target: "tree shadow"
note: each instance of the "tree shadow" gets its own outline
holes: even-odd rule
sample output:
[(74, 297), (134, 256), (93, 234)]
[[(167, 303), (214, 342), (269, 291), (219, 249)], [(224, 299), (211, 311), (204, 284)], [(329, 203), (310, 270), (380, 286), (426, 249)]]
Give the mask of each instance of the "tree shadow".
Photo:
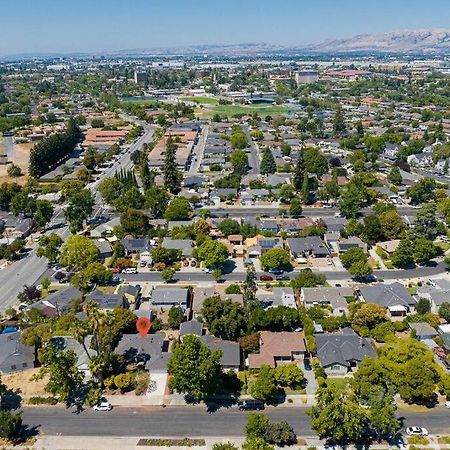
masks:
[(19, 390), (11, 391), (13, 390), (9, 390), (2, 396), (1, 401), (1, 408), (10, 411), (16, 410), (21, 408), (22, 404), (22, 398), (20, 395), (21, 391)]
[(18, 445), (23, 444), (27, 442), (30, 439), (37, 436), (39, 433), (40, 424), (30, 427), (26, 424), (21, 426), (21, 428), (18, 436), (13, 441), (15, 445), (20, 444)]

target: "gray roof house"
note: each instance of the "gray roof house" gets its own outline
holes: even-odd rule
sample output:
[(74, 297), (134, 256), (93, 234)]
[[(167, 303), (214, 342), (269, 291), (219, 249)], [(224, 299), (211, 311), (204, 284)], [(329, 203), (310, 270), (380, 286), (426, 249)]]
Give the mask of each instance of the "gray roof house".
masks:
[(35, 351), (34, 346), (26, 346), (20, 341), (21, 331), (16, 331), (16, 332), (4, 334), (0, 334), (0, 372), (5, 374), (19, 371), (34, 367), (35, 357)]
[(257, 294), (257, 299), (265, 309), (272, 307), (281, 306), (287, 306), (293, 308), (297, 308), (294, 292), (293, 288), (289, 287), (273, 287), (272, 292), (269, 293)]
[(56, 315), (63, 315), (67, 313), (69, 309), (70, 302), (75, 299), (81, 298), (83, 294), (79, 289), (74, 286), (67, 286), (52, 293), (48, 295), (43, 299), (39, 300), (33, 304), (29, 308), (36, 307), (41, 310), (40, 304), (46, 305), (50, 305), (56, 309)]
[(124, 244), (125, 250), (127, 255), (134, 254), (138, 254), (145, 251), (151, 251), (152, 247), (149, 239), (145, 238), (140, 238), (136, 239), (131, 237), (125, 237), (122, 241), (123, 246)]
[(327, 375), (331, 377), (334, 376), (342, 377), (349, 372), (356, 371), (360, 363), (366, 356), (376, 358), (376, 351), (372, 340), (368, 338), (363, 338), (358, 335), (351, 329), (344, 329), (342, 333), (315, 334), (317, 348), (316, 353)]
[[(74, 337), (70, 336), (56, 336), (51, 339), (51, 343), (57, 348), (61, 350), (72, 350), (76, 354), (77, 360), (77, 368), (83, 372), (86, 377), (90, 378), (91, 374), (89, 367), (90, 360), (82, 344), (77, 341)], [(91, 346), (92, 335), (90, 335), (85, 337), (85, 346), (91, 358), (97, 355), (96, 350), (92, 349)]]
[(367, 303), (373, 303), (385, 307), (388, 311), (391, 317), (405, 316), (415, 312), (416, 300), (411, 296), (403, 285), (397, 281), (391, 284), (383, 284), (379, 283), (372, 286), (360, 287), (357, 292), (360, 299)]
[(160, 308), (160, 307), (168, 309), (173, 306), (178, 306), (184, 309), (187, 309), (188, 303), (188, 289), (182, 288), (156, 288), (151, 292), (150, 305), (155, 308)]
[(193, 245), (194, 245), (192, 240), (178, 239), (172, 239), (167, 237), (163, 239), (162, 247), (169, 250), (180, 250), (184, 257), (191, 257), (193, 249)]
[(124, 305), (123, 294), (110, 294), (97, 290), (95, 290), (85, 298), (89, 301), (94, 301), (98, 305), (99, 309), (106, 310), (111, 310), (117, 307), (123, 307)]
[(360, 238), (355, 236), (352, 236), (348, 238), (342, 238), (338, 240), (338, 245), (337, 243), (339, 253), (342, 253), (352, 248), (359, 248), (361, 249), (365, 252), (367, 252), (367, 244), (364, 243)]
[(298, 238), (287, 238), (287, 244), (293, 258), (313, 256), (314, 257), (327, 257), (330, 253), (328, 249), (325, 244), (319, 236), (308, 236), (310, 237)]
[(437, 331), (427, 323), (425, 322), (420, 322), (414, 323), (410, 322), (409, 326), (411, 330), (415, 330), (415, 333), (418, 339), (422, 341), (423, 340), (432, 339), (438, 335)]
[(208, 335), (204, 335), (199, 338), (203, 344), (207, 345), (212, 351), (218, 349), (222, 350), (221, 364), (223, 370), (239, 370), (241, 366), (241, 353), (239, 344), (235, 342), (230, 341), (222, 340), (214, 336)]
[(182, 337), (189, 334), (193, 334), (198, 336), (202, 336), (203, 332), (203, 324), (197, 320), (193, 319), (193, 320), (186, 321), (181, 323), (180, 326), (180, 337)]
[(334, 315), (348, 314), (348, 304), (345, 298), (353, 296), (353, 289), (350, 287), (312, 287), (310, 288), (302, 288), (300, 294), (300, 298), (306, 308), (312, 307), (317, 305), (321, 306), (328, 305), (332, 307)]
[(138, 334), (124, 334), (118, 344), (114, 352), (119, 355), (123, 355), (128, 362), (137, 363), (143, 363), (147, 368), (147, 364), (151, 363), (153, 359), (158, 360), (162, 355), (164, 347), (165, 335), (160, 333), (148, 334), (142, 337)]

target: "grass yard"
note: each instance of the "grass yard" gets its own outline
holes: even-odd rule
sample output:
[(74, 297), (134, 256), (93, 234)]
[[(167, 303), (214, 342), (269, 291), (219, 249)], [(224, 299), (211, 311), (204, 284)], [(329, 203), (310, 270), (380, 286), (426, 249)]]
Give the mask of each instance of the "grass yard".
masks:
[(346, 388), (348, 384), (348, 379), (346, 378), (327, 378), (326, 381), (327, 385), (332, 387), (336, 390), (341, 390)]
[(408, 287), (406, 288), (409, 294), (412, 295), (416, 295), (417, 293), (417, 286), (411, 286), (413, 287)]
[(441, 249), (443, 253), (450, 249), (450, 244), (446, 242), (440, 241), (436, 242), (435, 245)]
[(212, 113), (217, 113), (221, 115), (226, 115), (231, 116), (237, 114), (253, 114), (253, 113), (273, 115), (277, 114), (279, 115), (283, 114), (287, 112), (287, 108), (283, 106), (279, 105), (222, 105), (218, 104), (212, 108)]
[(193, 102), (201, 104), (210, 105), (214, 105), (218, 104), (218, 100), (217, 99), (212, 97), (198, 96), (186, 96), (184, 97), (180, 97), (179, 101), (189, 102)]

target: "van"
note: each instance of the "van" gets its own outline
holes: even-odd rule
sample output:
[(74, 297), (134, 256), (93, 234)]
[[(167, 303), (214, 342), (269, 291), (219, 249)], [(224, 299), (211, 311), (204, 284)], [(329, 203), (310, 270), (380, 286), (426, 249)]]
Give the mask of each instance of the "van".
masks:
[(238, 409), (242, 411), (245, 410), (263, 410), (264, 408), (264, 402), (263, 402), (259, 400), (249, 399), (250, 400), (245, 400), (238, 402)]

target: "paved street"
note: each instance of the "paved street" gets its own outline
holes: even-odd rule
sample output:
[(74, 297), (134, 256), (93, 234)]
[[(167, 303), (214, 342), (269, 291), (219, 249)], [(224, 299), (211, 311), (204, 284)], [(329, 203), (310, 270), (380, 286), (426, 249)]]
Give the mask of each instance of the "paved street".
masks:
[[(378, 270), (373, 273), (380, 279), (389, 280), (399, 280), (415, 278), (420, 278), (438, 275), (446, 272), (447, 269), (444, 263), (440, 262), (433, 266), (429, 266), (417, 267), (412, 269), (402, 270)], [(212, 275), (202, 272), (176, 272), (173, 281), (188, 282), (195, 282), (214, 281)], [(124, 280), (135, 282), (152, 281), (161, 281), (160, 272), (145, 272), (147, 273), (129, 274), (120, 274), (119, 276)], [(337, 281), (350, 280), (351, 278), (347, 271), (334, 271), (322, 270), (316, 273), (324, 274), (329, 281)], [(226, 281), (244, 281), (245, 277), (245, 272), (241, 271), (232, 271), (234, 272), (222, 274), (222, 279)], [(289, 276), (292, 280), (299, 272), (287, 272), (283, 275)], [(256, 274), (258, 278), (266, 272), (260, 272)]]
[[(14, 305), (17, 301), (17, 294), (23, 289), (24, 285), (29, 285), (36, 284), (48, 269), (47, 259), (36, 257), (37, 244), (33, 244), (29, 253), (25, 257), (6, 268), (0, 271), (0, 285), (3, 287), (0, 291), (0, 311), (4, 311), (8, 308)], [(144, 134), (137, 139), (135, 143), (131, 144), (129, 150), (121, 155), (112, 167), (102, 173), (99, 179), (87, 186), (96, 196), (96, 206), (94, 209), (94, 217), (102, 209), (100, 195), (97, 189), (99, 183), (108, 176), (112, 176), (119, 168), (127, 169), (131, 168), (132, 162), (130, 157), (133, 152), (141, 148), (144, 143), (151, 141), (153, 134), (158, 127), (146, 124)], [(47, 234), (53, 231), (60, 235), (61, 237), (66, 238), (68, 234), (68, 228), (64, 225), (63, 210), (61, 206), (55, 207), (55, 212), (52, 220), (48, 226)]]
[(205, 125), (202, 129), (202, 132), (199, 138), (198, 142), (194, 147), (192, 157), (192, 161), (189, 168), (187, 175), (191, 176), (196, 175), (200, 173), (200, 166), (203, 159), (206, 142), (207, 137), (209, 132), (209, 125)]
[[(78, 414), (60, 407), (28, 407), (24, 409), (23, 420), (29, 427), (37, 426), (40, 432), (50, 435), (58, 434), (75, 436), (79, 435), (92, 436), (100, 435), (113, 436), (184, 436), (188, 437), (227, 436), (242, 436), (248, 413), (239, 411), (235, 408), (222, 409), (210, 414), (202, 406), (194, 407), (168, 407), (164, 409), (157, 407), (127, 408), (116, 408), (110, 412), (95, 412), (88, 410)], [(442, 407), (438, 407), (425, 413), (411, 413), (405, 414), (399, 413), (399, 417), (404, 417), (404, 426), (416, 425), (425, 427), (433, 434), (442, 434), (450, 432), (450, 411)], [(287, 420), (299, 436), (314, 436), (309, 424), (309, 418), (306, 414), (308, 408), (266, 408), (265, 413), (271, 420), (276, 421)]]

